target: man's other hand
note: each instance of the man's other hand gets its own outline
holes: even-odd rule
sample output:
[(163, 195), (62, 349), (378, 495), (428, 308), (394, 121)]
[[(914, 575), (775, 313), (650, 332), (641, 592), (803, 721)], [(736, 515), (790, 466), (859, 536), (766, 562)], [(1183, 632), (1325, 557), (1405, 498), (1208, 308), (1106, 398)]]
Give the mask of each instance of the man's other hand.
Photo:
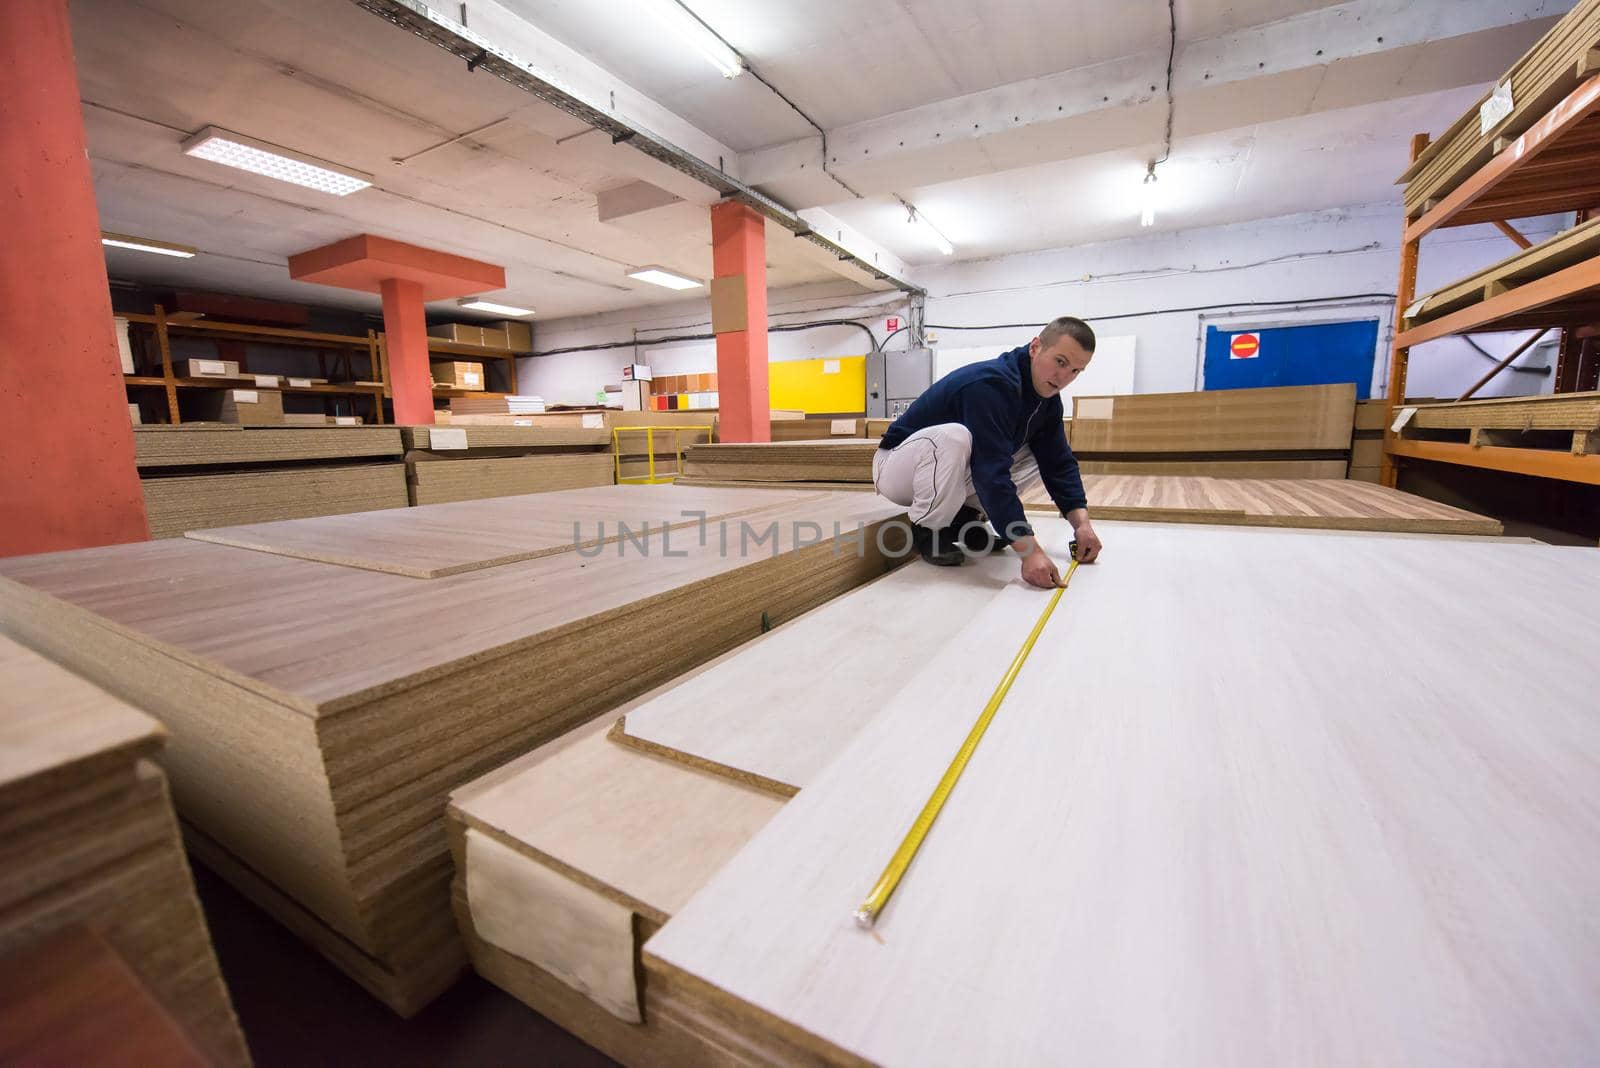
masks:
[(1047, 553), (1035, 543), (1034, 548), (1024, 556), (1021, 562), (1021, 577), (1031, 585), (1047, 589), (1059, 586), (1061, 581), (1058, 569)]
[(1094, 563), (1101, 551), (1102, 545), (1101, 541), (1089, 522), (1085, 520), (1075, 528), (1075, 540), (1077, 544), (1077, 559), (1079, 563), (1086, 564)]

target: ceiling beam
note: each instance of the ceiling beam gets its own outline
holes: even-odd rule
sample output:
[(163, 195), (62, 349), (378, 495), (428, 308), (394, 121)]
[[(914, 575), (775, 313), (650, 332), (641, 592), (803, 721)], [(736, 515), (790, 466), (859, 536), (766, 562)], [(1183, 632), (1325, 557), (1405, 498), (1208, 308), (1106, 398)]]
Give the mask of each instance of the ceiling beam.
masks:
[[(1557, 0), (1453, 0), (1447, 5), (1414, 4), (1409, 0), (1354, 0), (1208, 39), (1180, 43), (1173, 67), (1176, 126), (1183, 137), (1490, 81), (1505, 69), (1571, 5)], [(925, 185), (1114, 150), (1160, 145), (1166, 113), (1166, 40), (1150, 51), (937, 102), (827, 131), (828, 167), (864, 195), (881, 195)], [(840, 202), (840, 188), (821, 168), (821, 137), (812, 136), (743, 153), (738, 164), (743, 181), (799, 209)]]
[[(721, 196), (741, 201), (798, 236), (847, 259), (866, 275), (911, 293), (924, 292), (903, 273), (891, 274), (873, 262), (871, 248), (865, 254), (813, 232), (813, 227), (791, 209), (740, 180), (736, 153), (493, 0), (471, 0), (467, 5), (441, 0), (353, 0), (358, 6), (460, 57), (473, 70), (493, 75), (578, 118), (613, 138), (715, 189)], [(456, 20), (464, 13), (470, 27)]]

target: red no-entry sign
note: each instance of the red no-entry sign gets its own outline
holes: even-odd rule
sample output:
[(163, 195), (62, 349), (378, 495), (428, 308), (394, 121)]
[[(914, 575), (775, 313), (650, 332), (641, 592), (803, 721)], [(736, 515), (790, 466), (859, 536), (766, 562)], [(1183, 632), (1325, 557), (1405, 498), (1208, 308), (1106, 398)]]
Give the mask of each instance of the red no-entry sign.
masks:
[(1246, 359), (1258, 357), (1260, 348), (1260, 341), (1258, 333), (1242, 333), (1233, 336), (1230, 346), (1230, 359)]

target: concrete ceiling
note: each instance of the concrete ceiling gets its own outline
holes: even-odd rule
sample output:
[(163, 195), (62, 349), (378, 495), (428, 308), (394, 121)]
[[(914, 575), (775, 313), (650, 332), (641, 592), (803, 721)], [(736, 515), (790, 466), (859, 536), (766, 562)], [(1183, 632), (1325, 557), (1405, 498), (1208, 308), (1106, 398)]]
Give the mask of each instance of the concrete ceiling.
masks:
[[(506, 265), (509, 285), (496, 299), (537, 308), (542, 320), (682, 299), (624, 277), (626, 268), (654, 262), (702, 279), (711, 274), (707, 211), (717, 192), (421, 39), (340, 0), (74, 0), (72, 11), (85, 120), (104, 229), (198, 246), (204, 254), (189, 262), (108, 250), (111, 276), (373, 310), (376, 298), (288, 281), (288, 255), (364, 231)], [(1118, 238), (1139, 231), (1134, 197), (1146, 162), (1163, 152), (1168, 17), (1162, 0), (1109, 4), (1032, 0), (689, 0), (689, 5), (828, 131), (829, 173), (824, 173), (818, 132), (754, 77), (722, 79), (699, 57), (667, 44), (639, 0), (467, 0), (465, 27), (598, 108), (672, 139), (789, 207), (830, 217), (911, 265), (943, 260), (906, 221), (899, 197), (913, 201), (955, 242), (960, 259)], [(1571, 0), (1179, 0), (1172, 158), (1161, 167), (1159, 230), (1224, 223), (1393, 198), (1410, 133), (1443, 128), (1567, 8)], [(375, 187), (338, 199), (184, 156), (178, 143), (210, 123), (374, 174)], [(867, 279), (832, 254), (769, 225), (769, 287)], [(428, 0), (440, 19), (460, 19), (461, 3)]]

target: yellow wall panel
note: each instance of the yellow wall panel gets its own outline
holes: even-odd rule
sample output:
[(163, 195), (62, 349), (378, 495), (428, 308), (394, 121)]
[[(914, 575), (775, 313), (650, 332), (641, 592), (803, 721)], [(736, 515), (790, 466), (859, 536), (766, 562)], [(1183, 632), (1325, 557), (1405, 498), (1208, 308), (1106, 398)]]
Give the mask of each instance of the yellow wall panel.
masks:
[(803, 410), (807, 413), (863, 414), (865, 410), (866, 390), (866, 356), (773, 362), (769, 364), (769, 403), (772, 408)]

